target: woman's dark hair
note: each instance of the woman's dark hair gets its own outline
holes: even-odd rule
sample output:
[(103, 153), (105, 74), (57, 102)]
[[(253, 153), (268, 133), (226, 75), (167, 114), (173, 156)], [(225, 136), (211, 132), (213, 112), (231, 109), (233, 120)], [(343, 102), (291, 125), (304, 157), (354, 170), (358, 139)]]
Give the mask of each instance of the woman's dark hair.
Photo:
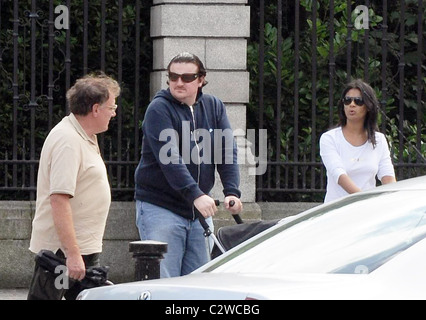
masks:
[(345, 126), (347, 122), (347, 118), (344, 109), (343, 99), (346, 95), (348, 91), (352, 89), (356, 89), (360, 90), (362, 98), (367, 109), (367, 113), (364, 122), (364, 127), (367, 131), (368, 135), (368, 140), (372, 143), (374, 148), (376, 145), (375, 132), (379, 130), (377, 125), (378, 111), (379, 107), (379, 103), (374, 90), (369, 84), (360, 79), (355, 79), (347, 84), (342, 93), (341, 98), (338, 104), (339, 126)]
[[(174, 63), (191, 63), (195, 64), (198, 68), (198, 75), (201, 76), (205, 77), (206, 75), (206, 70), (201, 60), (195, 55), (191, 53), (187, 52), (183, 52), (172, 58), (167, 67), (167, 71), (169, 72), (170, 70), (170, 66)], [(207, 82), (204, 77), (203, 86), (202, 84), (203, 88), (209, 82)]]

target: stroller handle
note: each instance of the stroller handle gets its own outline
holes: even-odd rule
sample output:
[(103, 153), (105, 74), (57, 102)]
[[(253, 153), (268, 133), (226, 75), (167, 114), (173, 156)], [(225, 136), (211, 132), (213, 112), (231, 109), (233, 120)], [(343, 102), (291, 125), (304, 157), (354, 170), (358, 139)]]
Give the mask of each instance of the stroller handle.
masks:
[[(242, 224), (243, 222), (240, 216), (238, 215), (240, 214), (232, 214), (232, 216), (237, 224)], [(235, 201), (233, 200), (232, 199), (229, 203), (229, 204), (231, 207), (235, 205)], [(216, 207), (217, 205), (218, 207), (220, 203), (219, 200), (215, 200)]]

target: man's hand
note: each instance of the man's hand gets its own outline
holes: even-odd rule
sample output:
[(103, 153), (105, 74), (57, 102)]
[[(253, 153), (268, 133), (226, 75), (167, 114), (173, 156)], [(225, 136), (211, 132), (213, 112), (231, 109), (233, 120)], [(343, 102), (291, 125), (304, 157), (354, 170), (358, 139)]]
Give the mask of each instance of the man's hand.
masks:
[(215, 203), (214, 199), (206, 195), (202, 195), (194, 200), (194, 205), (199, 212), (206, 218), (210, 217), (215, 215), (215, 214), (218, 210)]
[(86, 274), (85, 264), (80, 254), (73, 254), (68, 256), (66, 260), (66, 264), (68, 271), (68, 276), (72, 279), (81, 281), (82, 280), (83, 280)]
[[(242, 211), (243, 207), (242, 203), (240, 199), (234, 196), (226, 196), (224, 202), (225, 208), (231, 212), (231, 214), (235, 215), (238, 214)], [(233, 201), (233, 205), (231, 205), (231, 201)]]

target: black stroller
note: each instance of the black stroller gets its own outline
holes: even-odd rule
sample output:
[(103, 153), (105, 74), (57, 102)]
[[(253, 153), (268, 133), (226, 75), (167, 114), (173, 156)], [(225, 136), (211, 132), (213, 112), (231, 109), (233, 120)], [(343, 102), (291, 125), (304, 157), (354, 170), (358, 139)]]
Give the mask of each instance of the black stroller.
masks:
[[(211, 236), (215, 242), (212, 250), (211, 257), (213, 259), (219, 256), (226, 251), (236, 246), (244, 241), (265, 230), (277, 224), (281, 219), (262, 221), (258, 221), (245, 224), (239, 215), (232, 215), (237, 224), (230, 226), (225, 226), (218, 229), (216, 237), (212, 232), (201, 214), (199, 214), (199, 220), (205, 231), (203, 236), (207, 237)], [(215, 200), (217, 207), (219, 204), (219, 200)], [(229, 205), (233, 205), (232, 200)]]
[[(258, 221), (250, 223), (240, 223), (235, 225), (227, 226), (222, 227), (218, 229), (216, 237), (218, 241), (221, 245), (225, 251), (226, 251), (236, 246), (246, 240), (271, 227), (277, 224), (280, 219), (275, 219), (277, 220)], [(215, 242), (211, 255), (212, 259), (213, 259), (219, 256), (223, 253)]]

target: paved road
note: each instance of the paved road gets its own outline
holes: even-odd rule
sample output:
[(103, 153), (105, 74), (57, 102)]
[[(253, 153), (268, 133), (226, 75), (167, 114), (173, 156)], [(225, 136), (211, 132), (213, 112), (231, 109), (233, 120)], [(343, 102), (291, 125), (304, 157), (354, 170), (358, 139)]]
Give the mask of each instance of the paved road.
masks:
[(0, 289), (0, 300), (26, 300), (27, 298), (28, 289)]

